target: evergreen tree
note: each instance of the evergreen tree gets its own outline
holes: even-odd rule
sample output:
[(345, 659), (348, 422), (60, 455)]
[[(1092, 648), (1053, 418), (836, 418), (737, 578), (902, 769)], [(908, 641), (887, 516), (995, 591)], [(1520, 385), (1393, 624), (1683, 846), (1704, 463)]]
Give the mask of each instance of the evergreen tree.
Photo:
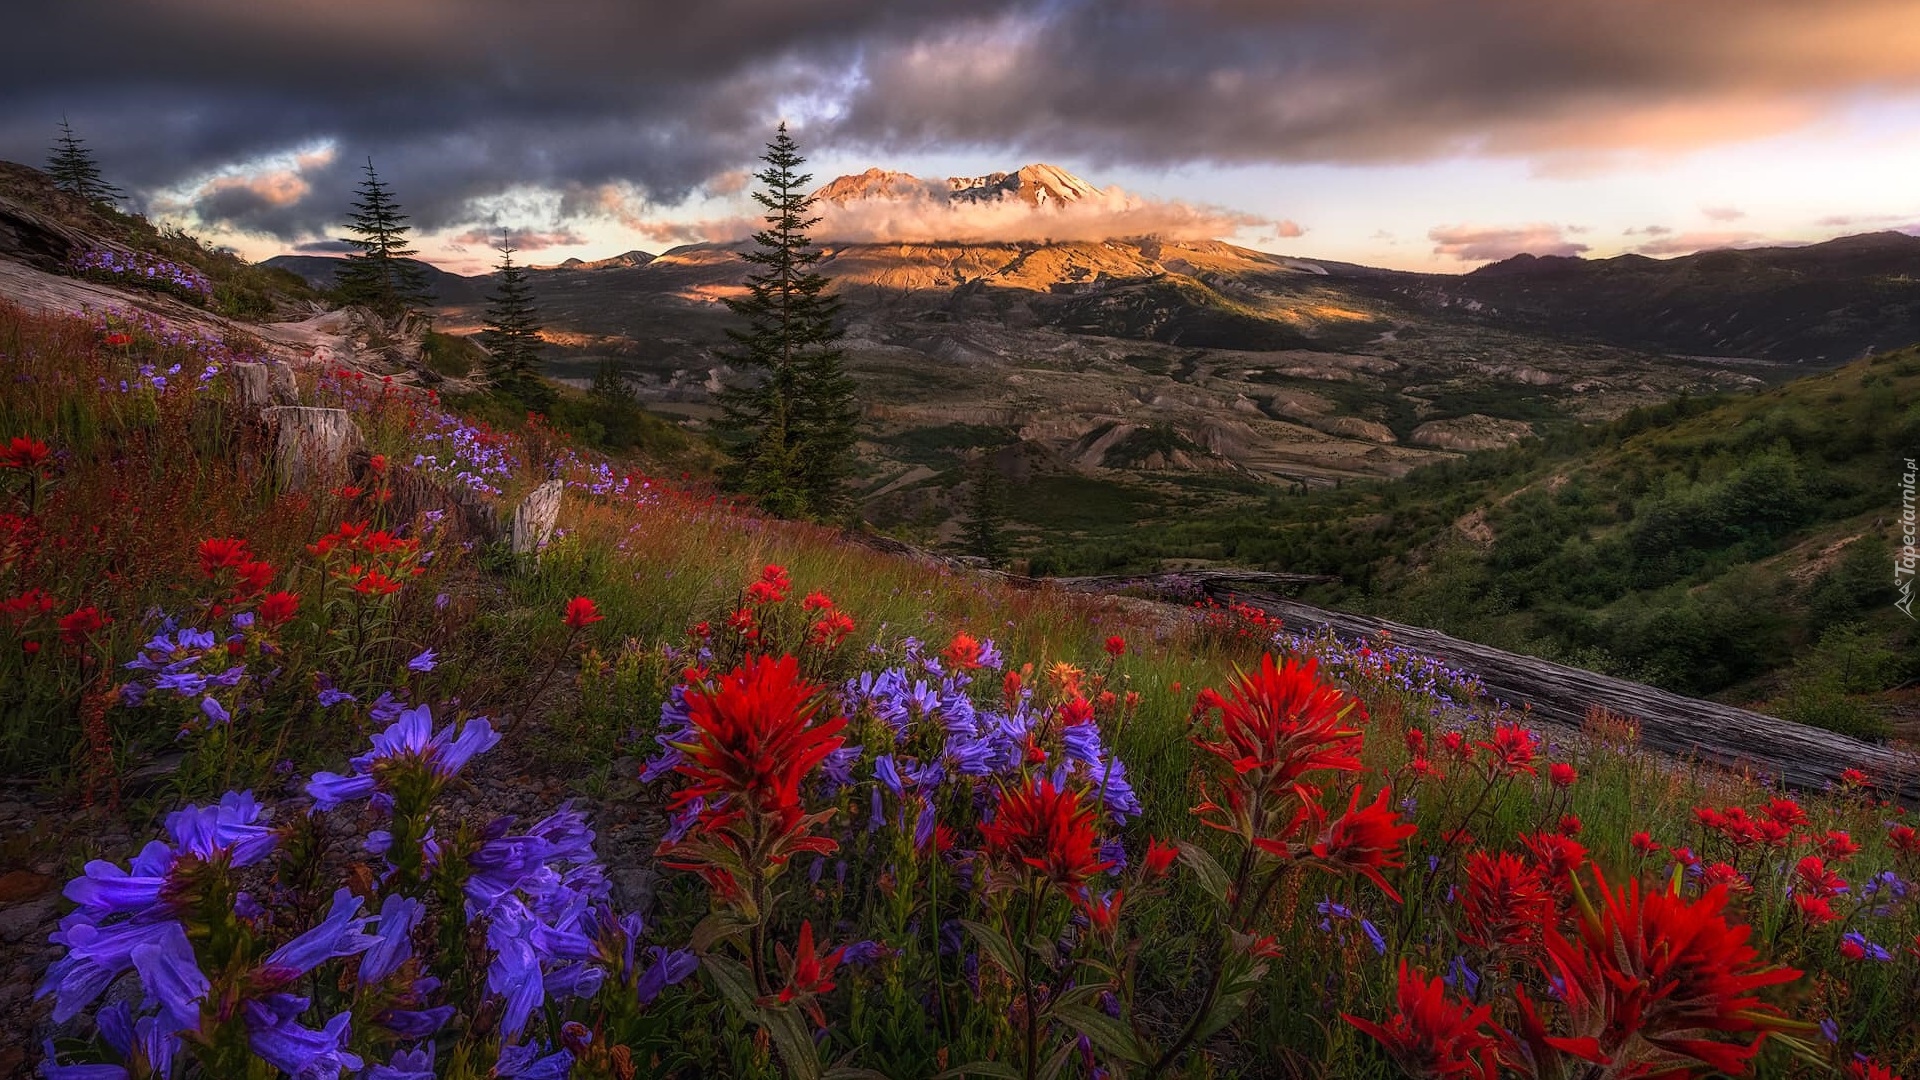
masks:
[(608, 357), (601, 361), (588, 391), (590, 397), (604, 406), (610, 408), (637, 406), (637, 395), (626, 379), (620, 364), (614, 358)]
[(415, 313), (432, 302), (423, 268), (408, 260), (418, 252), (408, 246), (406, 218), (386, 185), (380, 180), (369, 157), (365, 167), (366, 177), (359, 190), (348, 229), (356, 235), (342, 240), (356, 249), (336, 278), (336, 290), (344, 302), (362, 304), (385, 316)]
[(518, 398), (530, 407), (543, 410), (554, 396), (538, 374), (542, 344), (540, 336), (541, 327), (525, 269), (513, 262), (510, 237), (503, 233), (500, 263), (496, 269), (496, 292), (490, 296), (480, 339), (490, 354), (488, 370), (495, 390)]
[(983, 451), (976, 458), (971, 467), (962, 523), (964, 540), (969, 554), (997, 564), (1006, 558), (1007, 552), (1003, 531), (1007, 520), (1005, 480), (994, 466), (990, 454)]
[(727, 330), (737, 347), (724, 358), (759, 381), (726, 389), (720, 396), (726, 427), (751, 434), (734, 452), (728, 479), (774, 512), (829, 517), (843, 513), (848, 501), (842, 484), (851, 469), (858, 414), (853, 385), (835, 343), (841, 335), (838, 299), (825, 294), (827, 280), (811, 268), (821, 257), (806, 232), (821, 219), (807, 216), (815, 201), (805, 192), (813, 177), (796, 171), (805, 161), (783, 123), (762, 158), (766, 167), (755, 176), (763, 188), (753, 195), (767, 210), (766, 227), (754, 236), (755, 247), (742, 255), (754, 268), (747, 278), (748, 296), (727, 302), (732, 312), (747, 321), (747, 328)]
[(91, 152), (75, 134), (68, 120), (63, 116), (58, 141), (50, 150), (46, 171), (60, 190), (94, 202), (111, 203), (125, 196), (119, 188), (105, 182)]

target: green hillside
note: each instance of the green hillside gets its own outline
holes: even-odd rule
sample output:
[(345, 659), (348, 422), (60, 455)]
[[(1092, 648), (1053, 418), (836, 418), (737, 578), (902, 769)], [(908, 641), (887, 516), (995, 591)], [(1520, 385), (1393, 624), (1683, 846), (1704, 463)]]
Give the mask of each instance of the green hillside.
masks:
[(1163, 566), (1176, 559), (1335, 574), (1344, 580), (1312, 598), (1435, 627), (1469, 638), (1647, 680), (1679, 691), (1774, 701), (1779, 710), (1835, 726), (1871, 731), (1879, 725), (1858, 698), (1910, 679), (1915, 624), (1893, 608), (1892, 560), (1898, 540), (1899, 476), (1904, 458), (1920, 452), (1920, 350), (1906, 348), (1743, 397), (1686, 398), (1633, 413), (1609, 425), (1581, 428), (1417, 471), (1403, 480), (1267, 500), (1151, 529), (1131, 529), (1034, 552), (1037, 571), (1096, 572)]

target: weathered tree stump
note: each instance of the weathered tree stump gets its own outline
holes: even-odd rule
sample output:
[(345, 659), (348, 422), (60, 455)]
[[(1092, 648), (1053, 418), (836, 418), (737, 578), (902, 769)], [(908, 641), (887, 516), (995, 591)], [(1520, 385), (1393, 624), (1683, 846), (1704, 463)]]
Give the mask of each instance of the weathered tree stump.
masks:
[(515, 555), (534, 554), (549, 541), (556, 526), (564, 488), (563, 480), (551, 479), (538, 487), (524, 499), (514, 511), (511, 521), (511, 550)]
[(301, 489), (343, 472), (350, 452), (359, 446), (359, 433), (349, 413), (341, 409), (285, 406), (273, 406), (262, 411), (262, 417), (274, 433), (274, 457), (282, 484), (293, 489)]
[(235, 389), (236, 404), (245, 412), (257, 412), (277, 406), (293, 405), (297, 400), (297, 389), (291, 369), (282, 364), (241, 362), (231, 365), (229, 370)]

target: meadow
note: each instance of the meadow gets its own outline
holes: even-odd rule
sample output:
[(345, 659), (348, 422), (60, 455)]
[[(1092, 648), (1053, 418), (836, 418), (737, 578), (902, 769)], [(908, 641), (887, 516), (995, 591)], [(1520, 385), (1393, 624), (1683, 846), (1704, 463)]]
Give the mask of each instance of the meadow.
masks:
[[(42, 316), (0, 305), (0, 756), (75, 833), (33, 1035), (48, 1077), (1212, 1077), (1896, 1076), (1920, 1071), (1920, 834), (1864, 773), (1807, 793), (1646, 753), (1631, 720), (1596, 711), (1581, 731), (1541, 729), (1445, 664), (1392, 643), (1299, 636), (1249, 610), (1171, 607), (1062, 593), (883, 554), (823, 527), (771, 520), (700, 485), (587, 453), (549, 425), (475, 423), (423, 391), (339, 367), (299, 371), (302, 403), (347, 411), (365, 449), (299, 488), (284, 482), (267, 428), (235, 404), (232, 365), (254, 359), (246, 342), (196, 339), (134, 315)], [(461, 508), (506, 508), (552, 478), (566, 484), (560, 527), (538, 554), (515, 555)], [(636, 844), (595, 827), (610, 815), (649, 826)], [(138, 838), (119, 848), (87, 841), (86, 829)]]

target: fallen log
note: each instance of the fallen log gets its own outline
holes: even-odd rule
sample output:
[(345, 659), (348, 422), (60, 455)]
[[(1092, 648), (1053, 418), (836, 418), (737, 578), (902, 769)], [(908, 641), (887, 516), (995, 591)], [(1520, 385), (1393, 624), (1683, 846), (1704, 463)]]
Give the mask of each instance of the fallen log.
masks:
[(1285, 598), (1222, 587), (1208, 589), (1218, 599), (1243, 602), (1280, 617), (1290, 631), (1325, 629), (1346, 639), (1375, 638), (1386, 632), (1395, 642), (1479, 677), (1489, 696), (1513, 707), (1528, 706), (1533, 717), (1546, 724), (1578, 729), (1592, 705), (1639, 721), (1641, 743), (1654, 750), (1723, 767), (1766, 774), (1795, 789), (1818, 789), (1837, 782), (1843, 770), (1856, 767), (1868, 773), (1878, 794), (1920, 804), (1920, 760), (1914, 755), (1736, 707), (1679, 695), (1646, 685), (1472, 643), (1439, 632), (1379, 618), (1332, 611)]
[(1334, 583), (1340, 580), (1337, 576), (1226, 569), (1197, 569), (1141, 575), (1108, 575), (1047, 578), (1049, 584), (1075, 591), (1111, 592), (1129, 588), (1140, 588), (1171, 597), (1190, 591), (1195, 599), (1209, 591), (1239, 585), (1262, 589), (1276, 589), (1307, 585)]

